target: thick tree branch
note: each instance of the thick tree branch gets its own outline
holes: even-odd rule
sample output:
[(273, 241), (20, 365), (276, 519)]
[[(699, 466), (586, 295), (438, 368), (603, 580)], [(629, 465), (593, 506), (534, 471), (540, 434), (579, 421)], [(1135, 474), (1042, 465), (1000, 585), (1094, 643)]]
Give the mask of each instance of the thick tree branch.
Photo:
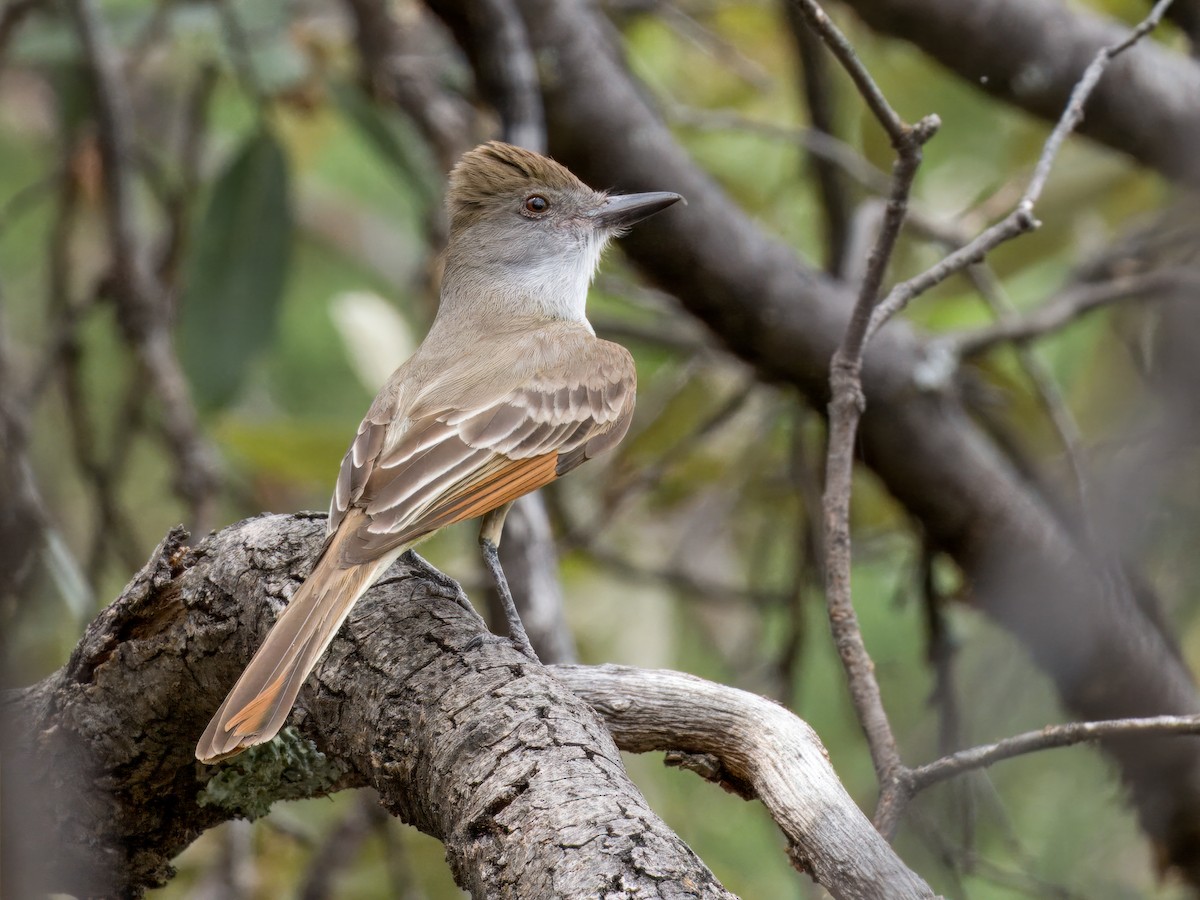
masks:
[[(970, 83), (1050, 121), (1057, 120), (1086, 67), (1101, 49), (1118, 43), (1128, 36), (1129, 27), (1067, 3), (1047, 3), (1040, 0), (846, 0), (848, 4), (874, 29), (911, 42)], [(1174, 178), (1200, 184), (1200, 169), (1193, 148), (1200, 143), (1200, 64), (1153, 42), (1144, 42), (1118, 60), (1098, 87), (1080, 132)]]
[[(1003, 457), (951, 393), (921, 390), (915, 378), (925, 356), (925, 341), (899, 321), (876, 336), (862, 374), (869, 407), (859, 431), (864, 456), (895, 496), (922, 524), (936, 547), (951, 554), (964, 569), (975, 603), (1016, 635), (1054, 682), (1066, 706), (1081, 719), (1196, 713), (1200, 704), (1190, 672), (1174, 658), (1163, 635), (1142, 610), (1105, 580), (1074, 536)], [(852, 301), (843, 287), (800, 263), (791, 249), (766, 235), (687, 157), (632, 83), (595, 13), (579, 0), (518, 0), (542, 74), (551, 152), (590, 183), (629, 190), (675, 190), (689, 198), (686, 210), (670, 210), (623, 240), (628, 254), (662, 287), (674, 294), (729, 350), (754, 365), (763, 378), (795, 384), (819, 407), (828, 401), (828, 361), (845, 329)], [(1149, 738), (1132, 743), (1103, 745), (1118, 761), (1147, 832), (1165, 848), (1165, 858), (1200, 878), (1200, 754), (1188, 742)], [(1056, 115), (1101, 42), (1093, 43), (1057, 99)], [(1129, 62), (1113, 65), (1100, 90)], [(439, 13), (457, 3), (439, 0), (431, 4)], [(470, 35), (458, 33), (470, 50)]]
[(932, 896), (876, 834), (839, 784), (811, 729), (771, 702), (677, 674), (567, 667), (558, 679), (482, 628), (479, 618), (459, 604), (456, 584), (435, 576), (420, 560), (402, 561), (360, 603), (299, 699), (296, 731), (218, 767), (201, 766), (191, 755), (195, 737), (270, 625), (273, 613), (306, 573), (324, 535), (322, 516), (264, 516), (231, 526), (189, 549), (180, 530), (169, 536), (120, 597), (92, 623), (65, 667), (32, 687), (6, 693), (0, 705), (5, 814), (14, 845), (5, 847), (25, 868), (4, 868), (4, 896), (28, 896), (45, 889), (88, 895), (135, 896), (170, 877), (170, 860), (200, 833), (231, 817), (261, 813), (275, 800), (370, 785), (390, 812), (443, 841), (456, 880), (474, 896), (594, 898), (604, 885), (649, 898), (729, 898), (704, 865), (652, 812), (626, 775), (608, 729), (570, 687), (601, 704), (628, 750), (670, 747), (720, 755), (731, 778), (760, 794), (793, 843), (793, 856), (838, 898), (878, 897), (888, 884), (905, 884), (905, 896)]
[(621, 749), (631, 752), (666, 750), (707, 755), (710, 766), (697, 771), (740, 795), (760, 798), (789, 840), (788, 854), (794, 865), (828, 887), (835, 897), (878, 898), (933, 897), (931, 889), (901, 862), (840, 785), (816, 732), (786, 709), (762, 697), (676, 672), (609, 666), (555, 666), (556, 675), (602, 714)]

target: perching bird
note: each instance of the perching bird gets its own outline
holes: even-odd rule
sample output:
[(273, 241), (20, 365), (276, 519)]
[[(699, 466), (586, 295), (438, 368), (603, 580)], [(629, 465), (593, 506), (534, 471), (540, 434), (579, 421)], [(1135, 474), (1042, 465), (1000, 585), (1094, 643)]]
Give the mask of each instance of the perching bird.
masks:
[(505, 514), (515, 499), (546, 484), (621, 441), (634, 410), (636, 379), (632, 357), (622, 346), (597, 338), (585, 315), (586, 294), (606, 242), (624, 228), (683, 199), (675, 193), (610, 195), (592, 190), (561, 165), (536, 153), (493, 141), (466, 153), (451, 172), (448, 198), (450, 229), (438, 313), (428, 334), (411, 358), (396, 370), (374, 400), (341, 466), (331, 505), (327, 539), (310, 576), (296, 592), (201, 737), (195, 756), (211, 763), (273, 738), (282, 727), (300, 688), (355, 603), (401, 554), (449, 524), (484, 515), (480, 536), (484, 556), (501, 592), (513, 637), (532, 655), (498, 562), (497, 549)]

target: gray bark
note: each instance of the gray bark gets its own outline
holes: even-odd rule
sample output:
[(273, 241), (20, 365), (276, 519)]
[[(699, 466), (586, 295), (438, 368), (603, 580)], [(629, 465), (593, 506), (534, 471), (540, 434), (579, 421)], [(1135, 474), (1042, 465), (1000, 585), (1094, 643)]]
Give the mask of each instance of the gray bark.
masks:
[(827, 752), (811, 727), (771, 700), (681, 673), (610, 666), (555, 666), (557, 676), (601, 712), (621, 748), (631, 752), (670, 749), (684, 751), (668, 760), (694, 770), (732, 792), (760, 798), (788, 839), (788, 854), (794, 865), (828, 887), (834, 897), (858, 900), (886, 897), (890, 900), (918, 900), (935, 896), (929, 886), (904, 864), (847, 795), (828, 760)]
[(204, 830), (240, 814), (263, 811), (274, 800), (371, 785), (391, 813), (444, 841), (454, 877), (474, 897), (564, 897), (729, 898), (706, 867), (649, 808), (622, 768), (618, 749), (597, 714), (543, 668), (531, 665), (506, 640), (482, 633), (479, 618), (456, 603), (454, 586), (400, 563), (362, 600), (303, 693), (295, 715), (299, 733), (242, 756), (259, 780), (235, 778), (244, 765), (236, 759), (214, 769), (193, 760), (194, 741), (272, 621), (272, 614), (306, 573), (323, 536), (323, 521), (309, 516), (272, 516), (232, 525), (189, 550), (173, 532), (121, 596), (92, 623), (65, 667), (32, 687), (5, 693), (3, 700), (5, 805), (14, 839), (6, 847), (5, 896), (28, 896), (44, 888), (87, 896), (133, 896), (170, 878), (170, 860)]
[[(1022, 0), (846, 0), (872, 28), (910, 42), (978, 88), (1048, 120), (1057, 120), (1083, 71), (1098, 51), (1127, 37), (1129, 26), (1066, 3)], [(1078, 131), (1170, 177), (1198, 185), (1200, 170), (1194, 149), (1200, 142), (1200, 64), (1149, 39), (1113, 61), (1090, 100)], [(912, 110), (914, 117), (929, 110)]]
[[(871, 342), (863, 373), (867, 407), (859, 435), (864, 460), (924, 529), (934, 548), (951, 554), (963, 569), (977, 606), (1014, 634), (1052, 679), (1065, 707), (1081, 720), (1196, 713), (1200, 704), (1192, 674), (1171, 651), (1171, 642), (1128, 591), (1030, 481), (1023, 477), (971, 417), (955, 392), (922, 390), (915, 376), (926, 356), (926, 338), (902, 322), (893, 322)], [(705, 324), (730, 352), (751, 364), (765, 380), (795, 385), (818, 410), (828, 402), (829, 361), (845, 329), (854, 298), (848, 287), (805, 265), (788, 246), (766, 234), (685, 154), (627, 73), (608, 29), (590, 5), (579, 0), (518, 0), (541, 72), (551, 153), (592, 185), (617, 186), (623, 191), (670, 190), (684, 194), (689, 203), (646, 222), (622, 242), (640, 269)], [(1200, 884), (1200, 755), (1195, 742), (1150, 738), (1103, 744), (1117, 762), (1144, 830), (1170, 863)], [(1176, 99), (1157, 96), (1134, 106), (1179, 114), (1178, 135), (1195, 135), (1189, 104), (1170, 79), (1161, 83)], [(469, 52), (488, 36), (472, 33), (457, 1), (430, 0), (430, 5), (449, 25)], [(1161, 74), (1188, 60), (1161, 60), (1161, 48), (1154, 48), (1149, 66)], [(1102, 93), (1089, 108), (1088, 122), (1103, 117)], [(1190, 84), (1192, 70), (1181, 67), (1178, 77)], [(1103, 84), (1128, 70), (1114, 67)], [(1194, 136), (1176, 149), (1200, 143)]]
[(386, 810), (444, 842), (454, 879), (476, 898), (731, 898), (701, 861), (655, 814), (627, 776), (606, 723), (578, 694), (594, 699), (631, 750), (667, 749), (708, 754), (719, 762), (715, 775), (734, 773), (743, 796), (760, 796), (789, 839), (791, 858), (840, 898), (931, 897), (930, 889), (899, 860), (842, 788), (819, 741), (808, 726), (770, 701), (674, 673), (534, 666), (505, 639), (488, 634), (454, 583), (418, 560), (403, 558), (360, 602), (301, 694), (290, 728), (274, 741), (213, 768), (193, 759), (195, 741), (284, 602), (307, 573), (324, 536), (323, 516), (263, 516), (228, 527), (189, 549), (180, 530), (171, 533), (118, 599), (94, 619), (65, 667), (31, 687), (6, 692), (0, 702), (5, 826), (3, 896), (25, 897), (49, 890), (85, 896), (134, 896), (171, 878), (170, 860), (205, 830), (231, 818), (264, 814), (275, 800), (317, 796), (352, 787), (373, 787)]

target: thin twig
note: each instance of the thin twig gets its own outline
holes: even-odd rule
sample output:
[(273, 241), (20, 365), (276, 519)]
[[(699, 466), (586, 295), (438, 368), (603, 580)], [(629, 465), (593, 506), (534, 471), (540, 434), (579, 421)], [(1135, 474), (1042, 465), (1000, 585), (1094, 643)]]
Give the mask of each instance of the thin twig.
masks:
[(891, 183), (889, 176), (856, 151), (852, 146), (830, 135), (811, 128), (791, 127), (762, 121), (724, 110), (706, 110), (671, 102), (664, 107), (664, 116), (670, 124), (704, 131), (723, 130), (735, 130), (797, 145), (812, 155), (829, 162), (868, 191), (885, 196), (890, 191)]
[(1073, 89), (1067, 107), (1047, 140), (1028, 186), (1018, 206), (1028, 206), (1030, 211), (1041, 195), (1061, 146), (1083, 118), (1086, 103), (1107, 67), (1112, 60), (1135, 44), (1157, 27), (1166, 11), (1172, 4), (1173, 0), (1158, 0), (1149, 13), (1122, 41), (1101, 49)]
[[(42, 378), (59, 378), (62, 387), (71, 449), (80, 473), (95, 497), (95, 518), (91, 530), (94, 537), (93, 558), (97, 555), (94, 548), (103, 548), (111, 537), (119, 532), (122, 516), (115, 486), (105, 475), (100, 455), (96, 424), (87, 400), (84, 375), (80, 363), (81, 348), (78, 327), (82, 321), (81, 305), (72, 300), (70, 283), (72, 238), (80, 207), (79, 187), (68, 166), (63, 165), (61, 171), (55, 214), (48, 238), (48, 312), (51, 320), (60, 324), (53, 337), (42, 369), (31, 388), (26, 402), (31, 408), (43, 385)], [(89, 588), (97, 585), (99, 573), (94, 565), (88, 565)], [(69, 157), (74, 150), (64, 132), (64, 157)], [(94, 305), (93, 298), (84, 308)]]
[(209, 104), (218, 82), (218, 70), (213, 64), (203, 65), (194, 84), (189, 91), (183, 110), (178, 152), (180, 177), (174, 188), (168, 191), (163, 199), (168, 220), (168, 233), (157, 253), (158, 259), (157, 266), (162, 282), (173, 291), (177, 289), (184, 249), (187, 245), (192, 219), (189, 206), (200, 186), (200, 171)]
[[(931, 341), (927, 358), (929, 365), (923, 367), (920, 380), (928, 387), (944, 387), (954, 375), (962, 359), (983, 353), (1001, 343), (1012, 343), (1021, 368), (1025, 372), (1061, 444), (1075, 482), (1081, 526), (1090, 543), (1095, 541), (1090, 532), (1091, 491), (1081, 432), (1050, 370), (1026, 344), (1036, 338), (1063, 328), (1093, 309), (1123, 299), (1142, 299), (1179, 290), (1200, 288), (1200, 281), (1190, 269), (1165, 270), (1076, 287), (1022, 317), (1008, 297), (999, 278), (985, 261), (967, 267), (963, 272), (998, 320), (989, 326), (941, 336)], [(913, 229), (955, 251), (969, 242), (962, 227), (938, 222), (913, 211), (908, 222)], [(1119, 581), (1125, 580), (1120, 573), (1114, 573)]]
[[(1019, 364), (1027, 376), (1060, 441), (1075, 480), (1080, 520), (1086, 528), (1090, 520), (1089, 483), (1082, 445), (1082, 435), (1048, 367), (1028, 347), (1017, 345), (1016, 350)], [(999, 322), (1008, 323), (1020, 318), (1016, 308), (1007, 295), (999, 278), (985, 261), (965, 267), (964, 274)], [(934, 364), (923, 369), (922, 380), (931, 387), (929, 376), (935, 376), (936, 383), (944, 386), (956, 373), (961, 357), (944, 337), (933, 340), (932, 352), (927, 357)], [(929, 219), (914, 212), (909, 219), (912, 229), (954, 251), (970, 241), (961, 225), (949, 225)]]
[[(5, 623), (5, 638), (0, 638), (1, 647), (12, 632), (8, 626), (21, 603), (34, 574), (38, 548), (49, 526), (50, 518), (36, 482), (28, 450), (30, 408), (11, 354), (7, 320), (4, 307), (0, 302), (0, 494), (6, 499), (0, 506), (0, 569), (5, 575), (0, 581), (0, 620)], [(3, 676), (14, 674), (0, 671)]]
[(128, 50), (123, 68), (123, 75), (126, 80), (132, 80), (138, 76), (147, 60), (156, 47), (160, 46), (169, 34), (174, 6), (167, 0), (156, 0), (155, 8), (140, 27)]
[[(969, 896), (962, 883), (962, 874), (969, 874), (981, 880), (1011, 889), (1023, 896), (1048, 898), (1052, 900), (1082, 900), (1084, 895), (1075, 894), (1060, 886), (1030, 873), (1037, 866), (1033, 860), (1024, 858), (1022, 868), (1006, 868), (992, 862), (969, 847), (954, 846), (924, 809), (913, 809), (908, 815), (915, 832), (948, 870), (947, 874), (954, 879), (955, 890), (946, 892), (951, 897)], [(1018, 848), (1014, 848), (1018, 857), (1028, 857)]]
[(718, 406), (710, 412), (685, 436), (674, 442), (672, 446), (656, 456), (654, 463), (638, 470), (632, 477), (623, 480), (610, 495), (605, 505), (604, 520), (609, 521), (625, 509), (632, 499), (660, 483), (671, 469), (690, 454), (697, 452), (706, 439), (723, 427), (744, 408), (756, 391), (757, 383), (751, 378), (735, 390)]
[(907, 777), (914, 792), (966, 772), (986, 767), (1000, 761), (1033, 752), (1111, 738), (1156, 735), (1200, 735), (1200, 715), (1190, 716), (1166, 716), (1069, 723), (1050, 726), (958, 752), (910, 770)]
[[(1050, 369), (1034, 352), (1034, 348), (1018, 343), (1015, 348), (1019, 364), (1026, 374), (1063, 448), (1075, 485), (1079, 521), (1089, 544), (1094, 543), (1094, 536), (1091, 532), (1092, 512), (1091, 481), (1085, 456), (1083, 435)], [(1011, 322), (1019, 318), (1016, 307), (1005, 291), (1000, 280), (985, 262), (967, 268), (966, 274), (1000, 323)]]
[(761, 607), (777, 606), (787, 600), (778, 591), (716, 583), (696, 574), (695, 567), (685, 563), (661, 567), (653, 567), (639, 564), (625, 554), (598, 547), (590, 547), (586, 554), (590, 562), (619, 578), (643, 584), (656, 583), (688, 597), (694, 602), (727, 605), (731, 603)]
[(0, 64), (2, 64), (9, 44), (17, 28), (26, 17), (45, 2), (45, 0), (11, 0), (0, 13)]
[[(808, 110), (809, 120), (815, 135), (834, 137), (836, 113), (835, 103), (836, 95), (830, 83), (826, 52), (819, 37), (792, 3), (784, 2), (784, 10), (794, 44), (799, 65), (800, 89)], [(841, 272), (846, 253), (851, 214), (851, 200), (836, 165), (810, 150), (806, 161), (814, 176), (820, 196), (824, 220), (825, 256), (825, 270), (836, 276)]]
[(683, 38), (727, 67), (733, 74), (758, 90), (766, 92), (774, 89), (773, 75), (761, 64), (747, 55), (736, 45), (717, 32), (700, 22), (685, 10), (671, 2), (663, 2), (654, 7), (664, 22)]
[(893, 316), (900, 311), (913, 299), (969, 265), (980, 262), (992, 249), (1009, 240), (1040, 226), (1033, 212), (1034, 206), (1040, 197), (1058, 153), (1066, 139), (1082, 119), (1084, 108), (1093, 90), (1111, 61), (1156, 27), (1172, 0), (1159, 0), (1148, 15), (1123, 41), (1099, 50), (1072, 91), (1068, 104), (1044, 145), (1027, 188), (1011, 213), (1000, 222), (983, 232), (974, 240), (923, 273), (894, 287), (883, 301), (879, 303), (872, 316), (868, 339)]
[(849, 44), (813, 0), (792, 0), (849, 73), (872, 112), (889, 135), (897, 152), (890, 197), (845, 334), (831, 362), (828, 445), (824, 504), (827, 560), (826, 583), (830, 622), (837, 648), (847, 674), (851, 697), (868, 742), (881, 791), (874, 821), (883, 834), (890, 835), (911, 792), (907, 768), (902, 763), (852, 604), (851, 587), (851, 551), (849, 519), (854, 443), (864, 406), (861, 375), (864, 349), (871, 336), (911, 299), (969, 265), (981, 261), (993, 247), (1038, 226), (1033, 211), (1058, 150), (1082, 115), (1083, 105), (1110, 60), (1150, 30), (1171, 0), (1162, 0), (1141, 25), (1119, 44), (1101, 51), (1080, 80), (1059, 123), (1048, 138), (1028, 186), (1011, 215), (922, 274), (897, 286), (881, 301), (877, 301), (879, 288), (907, 210), (908, 197), (921, 157), (921, 146), (936, 132), (939, 122), (932, 116), (911, 127), (898, 117), (854, 54)]
[(136, 571), (143, 561), (144, 547), (137, 538), (135, 519), (121, 512), (116, 505), (116, 486), (120, 484), (132, 459), (132, 444), (140, 431), (145, 415), (146, 395), (138, 379), (131, 378), (120, 406), (115, 412), (111, 429), (112, 445), (109, 450), (107, 462), (99, 463), (93, 478), (107, 485), (114, 498), (112, 516), (97, 529), (93, 539), (93, 554), (89, 561), (89, 572), (93, 574), (92, 583), (98, 583), (99, 574), (107, 560), (106, 548), (110, 545), (117, 552), (126, 571)]
[(806, 445), (805, 424), (812, 415), (803, 404), (795, 403), (791, 417), (790, 451), (787, 471), (791, 493), (801, 500), (797, 505), (795, 543), (803, 550), (794, 554), (790, 588), (787, 600), (787, 635), (775, 665), (779, 673), (780, 685), (779, 700), (789, 708), (795, 707), (796, 675), (801, 663), (808, 634), (806, 611), (806, 595), (823, 583), (824, 550), (821, 518), (821, 477), (809, 455)]
[(892, 108), (876, 83), (860, 60), (849, 42), (815, 0), (790, 0), (810, 26), (817, 32), (850, 77), (872, 113), (886, 131), (895, 148), (909, 140), (911, 128)]
[(848, 327), (831, 362), (829, 420), (824, 508), (826, 601), (833, 639), (845, 670), (853, 705), (867, 741), (881, 791), (876, 823), (885, 836), (889, 835), (889, 811), (903, 803), (897, 793), (905, 770), (883, 703), (873, 664), (859, 627), (851, 596), (851, 546), (849, 521), (855, 435), (864, 407), (861, 380), (862, 358), (870, 316), (903, 222), (911, 189), (921, 158), (921, 146), (935, 134), (939, 124), (937, 117), (929, 117), (910, 127), (893, 110), (840, 31), (813, 0), (793, 0), (809, 25), (818, 33), (854, 81), (867, 104), (889, 136), (897, 153), (887, 211), (873, 248)]
[(168, 297), (151, 272), (135, 226), (132, 172), (132, 110), (118, 65), (93, 0), (72, 0), (70, 7), (81, 40), (93, 94), (99, 150), (103, 165), (104, 209), (112, 255), (112, 288), (117, 301), (123, 333), (161, 407), (163, 432), (176, 463), (176, 488), (189, 507), (189, 523), (194, 530), (205, 531), (211, 523), (218, 477), (215, 456), (202, 437), (190, 390), (171, 341)]
[(958, 358), (969, 358), (983, 354), (1002, 344), (1021, 345), (1053, 333), (1071, 324), (1087, 313), (1119, 301), (1148, 299), (1160, 295), (1183, 290), (1192, 291), (1200, 290), (1200, 279), (1192, 269), (1159, 270), (1142, 274), (1120, 277), (1103, 283), (1078, 285), (1058, 295), (1051, 301), (1022, 316), (1014, 317), (980, 328), (940, 337)]

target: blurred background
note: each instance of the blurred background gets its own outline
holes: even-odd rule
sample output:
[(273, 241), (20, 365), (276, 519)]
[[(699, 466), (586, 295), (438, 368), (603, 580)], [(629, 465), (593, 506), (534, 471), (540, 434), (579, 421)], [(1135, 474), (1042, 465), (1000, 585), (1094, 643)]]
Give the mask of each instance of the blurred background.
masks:
[[(121, 590), (173, 524), (203, 534), (260, 512), (326, 508), (339, 461), (377, 387), (423, 336), (435, 309), (445, 172), (459, 151), (499, 134), (500, 120), (480, 98), (470, 61), (423, 3), (108, 0), (90, 5), (123, 98), (105, 112), (81, 47), (79, 18), (61, 3), (9, 0), (0, 13), (0, 507), (5, 687), (31, 683), (63, 664), (88, 621)], [(877, 784), (825, 621), (818, 538), (825, 421), (791, 386), (772, 383), (727, 351), (674, 297), (649, 285), (616, 248), (608, 254), (590, 299), (596, 332), (632, 349), (640, 380), (637, 420), (620, 449), (542, 492), (556, 541), (566, 617), (580, 660), (679, 669), (780, 699), (815, 727), (854, 798), (871, 810)], [(634, 75), (683, 148), (763, 230), (787, 242), (806, 263), (852, 282), (870, 244), (893, 152), (848, 82), (826, 62), (824, 88), (836, 142), (817, 142), (796, 17), (774, 0), (608, 0), (598, 6)], [(1096, 493), (1127, 513), (1109, 521), (1138, 567), (1164, 629), (1192, 670), (1200, 659), (1199, 459), (1187, 428), (1166, 446), (1158, 439), (1200, 382), (1159, 378), (1196, 355), (1195, 313), (1150, 301), (1106, 305), (1020, 347), (1004, 342), (967, 360), (961, 386), (972, 412), (1029, 480), (1074, 503), (1081, 464)], [(1012, 635), (969, 607), (970, 584), (869, 470), (860, 470), (853, 501), (855, 603), (906, 762), (1066, 719), (1052, 687)], [(904, 820), (896, 845), (904, 859), (949, 897), (1185, 897), (1184, 885), (1162, 873), (1107, 756), (1084, 746), (1020, 757), (921, 795)], [(1028, 312), (1074, 286), (1195, 262), (1197, 210), (1174, 183), (1109, 149), (1075, 138), (1063, 149), (1038, 212), (1043, 228), (996, 251), (988, 268), (949, 280), (906, 313), (923, 333), (955, 335), (991, 324), (1004, 304)], [(177, 860), (179, 875), (156, 897), (456, 898), (439, 843), (380, 813), (369, 796), (348, 795), (276, 806), (268, 818), (207, 833)], [(945, 70), (913, 46), (871, 29), (840, 3), (828, 6), (895, 107), (910, 120), (935, 111), (944, 125), (927, 149), (891, 280), (915, 274), (1013, 205), (1050, 127)], [(733, 891), (747, 898), (820, 897), (787, 863), (781, 837), (764, 811), (649, 757), (626, 760), (654, 807)], [(422, 553), (477, 597), (486, 585), (469, 525), (436, 537)], [(377, 13), (399, 50), (391, 62), (408, 93), (383, 91), (365, 64)], [(1149, 6), (1136, 0), (1092, 0), (1074, 5), (1133, 24)], [(130, 126), (117, 176), (100, 138), (111, 115)], [(1148, 39), (1186, 56), (1188, 34), (1169, 23)], [(132, 265), (114, 243), (113, 194), (121, 199)], [(829, 170), (837, 186), (832, 202), (820, 180)]]

